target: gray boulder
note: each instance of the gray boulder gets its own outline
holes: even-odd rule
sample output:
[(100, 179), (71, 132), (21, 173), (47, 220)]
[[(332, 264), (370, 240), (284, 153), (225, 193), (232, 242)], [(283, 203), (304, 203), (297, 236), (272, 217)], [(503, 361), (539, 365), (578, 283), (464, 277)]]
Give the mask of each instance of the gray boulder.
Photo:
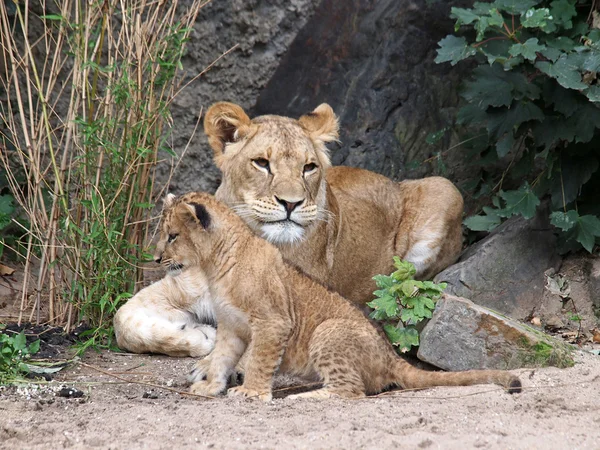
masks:
[(529, 221), (519, 217), (511, 218), (492, 232), (484, 239), (467, 249), (458, 262), (437, 275), (434, 279), (438, 282), (444, 281), (448, 283), (446, 293), (471, 299), (479, 305), (485, 306), (519, 320), (529, 320), (543, 303), (545, 280), (544, 272), (549, 269), (558, 270), (561, 260), (556, 250), (556, 237), (549, 224), (546, 208), (541, 208), (537, 217)]
[(568, 367), (574, 365), (570, 355), (571, 347), (563, 342), (558, 341), (543, 333), (475, 304), (469, 300), (445, 294), (438, 302), (432, 318), (423, 329), (420, 336), (420, 344), (417, 356), (421, 360), (440, 368), (452, 371), (475, 369), (513, 369), (525, 367), (543, 367), (547, 366)]

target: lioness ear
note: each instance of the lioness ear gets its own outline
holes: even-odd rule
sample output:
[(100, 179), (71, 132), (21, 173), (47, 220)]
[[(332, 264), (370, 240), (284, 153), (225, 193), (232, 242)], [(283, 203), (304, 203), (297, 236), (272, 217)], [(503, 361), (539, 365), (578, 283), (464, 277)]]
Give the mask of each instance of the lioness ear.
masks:
[(168, 208), (172, 206), (176, 197), (174, 194), (170, 193), (164, 198), (163, 203), (163, 208)]
[(241, 107), (235, 104), (227, 102), (219, 102), (212, 105), (207, 112), (204, 121), (204, 130), (208, 137), (209, 144), (213, 148), (216, 157), (223, 153), (226, 144), (235, 142), (248, 133), (251, 121), (247, 115)]
[(320, 105), (313, 111), (299, 118), (299, 123), (308, 133), (314, 141), (325, 143), (337, 140), (339, 136), (339, 129), (338, 120), (332, 108), (328, 104), (324, 103)]
[(211, 223), (211, 219), (210, 215), (204, 205), (196, 203), (184, 203), (185, 206), (196, 221), (199, 222), (204, 229), (208, 229)]

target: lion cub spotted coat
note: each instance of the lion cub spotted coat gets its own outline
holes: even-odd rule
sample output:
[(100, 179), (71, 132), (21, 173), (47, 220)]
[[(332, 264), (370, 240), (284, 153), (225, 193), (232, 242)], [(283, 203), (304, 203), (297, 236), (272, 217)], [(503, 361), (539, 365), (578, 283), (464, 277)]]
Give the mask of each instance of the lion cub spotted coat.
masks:
[(296, 396), (321, 398), (333, 396), (358, 397), (379, 392), (392, 385), (408, 388), (422, 388), (439, 385), (466, 385), (495, 382), (513, 391), (520, 391), (520, 380), (505, 371), (426, 372), (413, 367), (397, 355), (390, 344), (384, 339), (359, 310), (338, 294), (327, 290), (284, 261), (277, 248), (253, 234), (236, 214), (208, 194), (190, 193), (176, 199), (170, 198), (167, 202), (156, 257), (174, 274), (199, 266), (205, 271), (215, 306), (218, 324), (216, 346), (209, 358), (200, 362), (191, 392), (215, 396), (225, 388), (225, 380), (244, 352), (248, 352), (243, 385), (229, 389), (229, 395), (257, 396), (265, 400), (271, 399), (271, 384), (276, 370), (306, 377), (319, 377), (323, 383), (323, 388)]

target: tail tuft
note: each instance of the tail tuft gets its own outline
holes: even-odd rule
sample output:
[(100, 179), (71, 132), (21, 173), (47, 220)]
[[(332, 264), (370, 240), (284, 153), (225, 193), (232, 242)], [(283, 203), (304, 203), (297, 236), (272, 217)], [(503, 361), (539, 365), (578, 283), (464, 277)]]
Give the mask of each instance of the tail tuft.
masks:
[(520, 380), (516, 377), (512, 377), (509, 383), (509, 385), (507, 389), (509, 394), (514, 394), (523, 392), (522, 391), (522, 385)]

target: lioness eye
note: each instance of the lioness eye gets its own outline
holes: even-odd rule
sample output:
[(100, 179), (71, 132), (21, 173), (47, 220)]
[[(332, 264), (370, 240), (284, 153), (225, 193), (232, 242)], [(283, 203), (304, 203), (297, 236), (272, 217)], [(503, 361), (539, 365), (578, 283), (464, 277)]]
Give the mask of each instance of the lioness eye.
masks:
[(313, 163), (309, 163), (304, 166), (304, 173), (306, 173), (314, 171), (317, 167), (317, 165)]
[(259, 158), (252, 160), (252, 162), (259, 167), (265, 169), (269, 170), (269, 162), (267, 159), (263, 158)]
[(168, 240), (167, 242), (171, 243), (175, 241), (178, 235), (176, 234), (169, 234), (168, 236)]

